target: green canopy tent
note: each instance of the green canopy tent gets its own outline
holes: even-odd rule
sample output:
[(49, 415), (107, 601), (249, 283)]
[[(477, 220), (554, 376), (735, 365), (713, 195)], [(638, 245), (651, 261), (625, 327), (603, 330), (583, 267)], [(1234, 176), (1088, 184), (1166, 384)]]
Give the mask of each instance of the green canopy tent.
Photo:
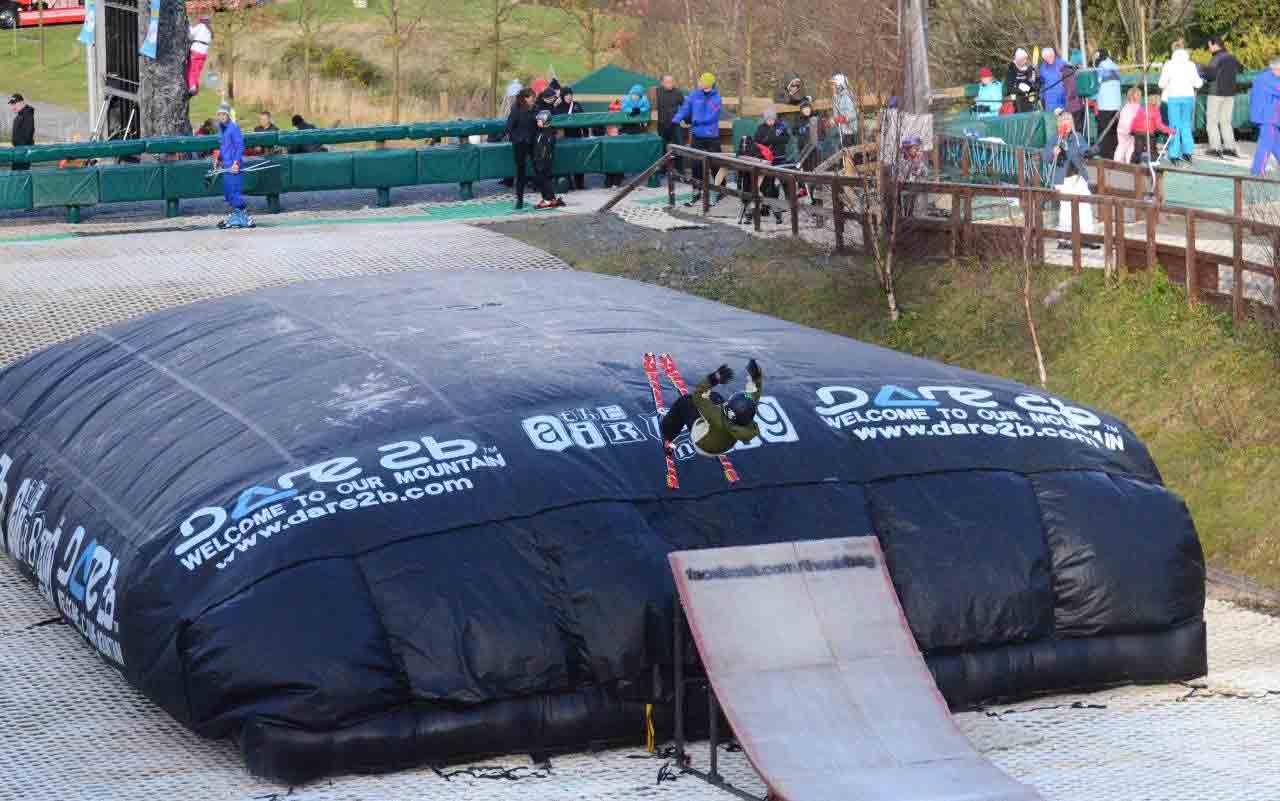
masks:
[(603, 95), (620, 98), (634, 85), (639, 84), (647, 90), (660, 82), (657, 78), (635, 72), (610, 64), (606, 64), (575, 82), (570, 83), (575, 93), (575, 99), (582, 103), (585, 112), (607, 111), (610, 101), (588, 101), (581, 98), (586, 95)]

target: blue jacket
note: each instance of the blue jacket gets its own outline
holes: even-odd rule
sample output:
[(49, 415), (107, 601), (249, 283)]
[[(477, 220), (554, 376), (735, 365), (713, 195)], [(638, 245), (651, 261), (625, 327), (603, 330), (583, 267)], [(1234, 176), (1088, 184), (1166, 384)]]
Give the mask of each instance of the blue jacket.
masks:
[(1099, 109), (1106, 111), (1118, 111), (1123, 104), (1119, 70), (1115, 62), (1109, 58), (1099, 62), (1096, 66), (1100, 83), (1097, 96)]
[[(647, 121), (651, 111), (651, 104), (642, 86), (638, 84), (632, 87), (627, 94), (621, 99), (621, 110), (623, 113), (630, 114), (636, 113), (642, 116)], [(638, 101), (634, 99), (635, 94), (640, 96)]]
[[(1088, 180), (1088, 173), (1085, 162), (1089, 155), (1089, 147), (1078, 132), (1072, 132), (1063, 144), (1055, 130), (1041, 152), (1043, 160), (1053, 171), (1052, 186), (1060, 185), (1065, 181), (1069, 164), (1075, 167), (1077, 173)], [(1061, 144), (1062, 153), (1055, 159), (1054, 150)]]
[(1050, 112), (1058, 108), (1067, 109), (1067, 88), (1062, 79), (1063, 62), (1060, 58), (1051, 65), (1041, 62), (1039, 69), (1041, 85), (1041, 95), (1044, 110)]
[(220, 130), (219, 161), (222, 166), (229, 169), (233, 164), (240, 162), (243, 168), (244, 147), (241, 132), (237, 124), (229, 120)]
[(1002, 82), (993, 80), (990, 84), (979, 84), (976, 100), (977, 117), (990, 117), (998, 115), (1003, 103), (1004, 91)]
[(1250, 121), (1256, 125), (1280, 125), (1280, 78), (1269, 70), (1265, 70), (1254, 78), (1250, 92)]
[(720, 133), (719, 125), (722, 101), (718, 91), (714, 88), (709, 92), (699, 88), (690, 92), (671, 121), (676, 125), (687, 120), (691, 123), (692, 135), (696, 138), (719, 138)]

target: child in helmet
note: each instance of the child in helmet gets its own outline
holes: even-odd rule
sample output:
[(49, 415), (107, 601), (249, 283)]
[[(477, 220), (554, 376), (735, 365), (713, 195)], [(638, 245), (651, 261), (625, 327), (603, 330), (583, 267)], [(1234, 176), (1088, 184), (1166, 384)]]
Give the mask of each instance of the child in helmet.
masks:
[(703, 378), (691, 394), (681, 396), (661, 420), (661, 431), (665, 447), (672, 450), (674, 441), (687, 427), (694, 449), (702, 455), (717, 456), (726, 453), (740, 442), (748, 442), (759, 436), (759, 429), (754, 419), (762, 388), (762, 371), (754, 359), (747, 363), (748, 379), (745, 392), (736, 392), (726, 401), (711, 388), (733, 380), (734, 372), (725, 364)]
[(550, 110), (544, 109), (537, 112), (535, 116), (537, 128), (534, 141), (532, 155), (536, 186), (542, 195), (542, 199), (535, 207), (541, 209), (561, 207), (565, 205), (564, 201), (555, 195), (552, 174), (557, 132), (551, 125), (552, 114)]

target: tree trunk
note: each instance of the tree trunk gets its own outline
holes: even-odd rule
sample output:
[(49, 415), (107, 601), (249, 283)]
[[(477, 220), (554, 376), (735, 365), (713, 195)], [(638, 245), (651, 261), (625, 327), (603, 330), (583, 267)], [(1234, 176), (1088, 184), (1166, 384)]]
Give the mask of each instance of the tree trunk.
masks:
[[(156, 46), (157, 59), (140, 58), (139, 79), (139, 125), (141, 137), (178, 135), (189, 132), (189, 98), (187, 94), (186, 72), (190, 44), (185, 3), (175, 0), (164, 0), (161, 4)], [(149, 14), (139, 13), (140, 42), (145, 38), (149, 22)]]
[(304, 56), (303, 58), (304, 66), (302, 78), (303, 95), (303, 112), (304, 116), (310, 116), (311, 112), (311, 57), (312, 35), (308, 32), (303, 34)]
[(497, 115), (498, 102), (499, 78), (501, 55), (500, 49), (502, 44), (501, 31), (500, 0), (494, 0), (493, 7), (493, 24), (492, 55), (489, 94), (489, 114), (492, 118)]
[(754, 91), (753, 60), (753, 17), (751, 4), (749, 2), (744, 9), (745, 18), (744, 23), (743, 58), (743, 86), (740, 92), (742, 98), (753, 95)]
[(235, 47), (234, 34), (229, 33), (227, 45), (226, 72), (227, 77), (226, 82), (226, 97), (228, 103), (234, 102), (235, 96), (235, 83), (237, 56)]
[(400, 54), (402, 43), (398, 31), (394, 35), (392, 46), (393, 94), (392, 99), (391, 122), (398, 125), (400, 115), (401, 93), (401, 79)]
[(597, 14), (594, 6), (587, 8), (586, 28), (587, 40), (588, 71), (594, 71), (596, 68), (596, 56), (598, 47), (597, 22)]

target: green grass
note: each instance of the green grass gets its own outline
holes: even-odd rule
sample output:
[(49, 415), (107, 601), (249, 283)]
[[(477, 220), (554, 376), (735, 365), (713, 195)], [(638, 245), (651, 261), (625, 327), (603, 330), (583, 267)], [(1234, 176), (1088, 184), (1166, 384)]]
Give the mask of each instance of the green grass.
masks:
[[(34, 29), (21, 29), (16, 38), (17, 56), (14, 55), (15, 42), (14, 31), (0, 31), (0, 68), (9, 79), (4, 92), (19, 91), (38, 109), (43, 102), (84, 113), (88, 111), (88, 95), (82, 47), (76, 40), (80, 30), (80, 25), (46, 26), (45, 63), (42, 67), (39, 62), (39, 33)], [(219, 102), (217, 93), (205, 90), (192, 100), (189, 114), (195, 128), (206, 119), (214, 116)]]
[[(1133, 276), (1117, 288), (1107, 288), (1096, 270), (1071, 283), (1057, 303), (1047, 308), (1039, 301), (1071, 277), (1068, 271), (1045, 267), (1035, 271), (1033, 308), (1045, 353), (1050, 391), (1114, 414), (1129, 424), (1148, 446), (1168, 485), (1187, 500), (1211, 563), (1274, 587), (1280, 587), (1280, 518), (1271, 507), (1272, 489), (1280, 477), (1280, 336), (1255, 322), (1234, 326), (1227, 314), (1204, 305), (1189, 311), (1183, 292), (1160, 276)], [(553, 226), (537, 227), (523, 235), (580, 268), (648, 281), (913, 354), (1034, 384), (1039, 381), (1020, 299), (1020, 279), (1017, 269), (912, 265), (898, 275), (899, 300), (906, 312), (897, 324), (887, 321), (883, 299), (867, 265), (853, 258), (832, 258), (789, 240), (755, 241), (694, 274), (669, 251), (655, 251), (650, 240), (604, 256), (581, 258), (555, 240)]]

